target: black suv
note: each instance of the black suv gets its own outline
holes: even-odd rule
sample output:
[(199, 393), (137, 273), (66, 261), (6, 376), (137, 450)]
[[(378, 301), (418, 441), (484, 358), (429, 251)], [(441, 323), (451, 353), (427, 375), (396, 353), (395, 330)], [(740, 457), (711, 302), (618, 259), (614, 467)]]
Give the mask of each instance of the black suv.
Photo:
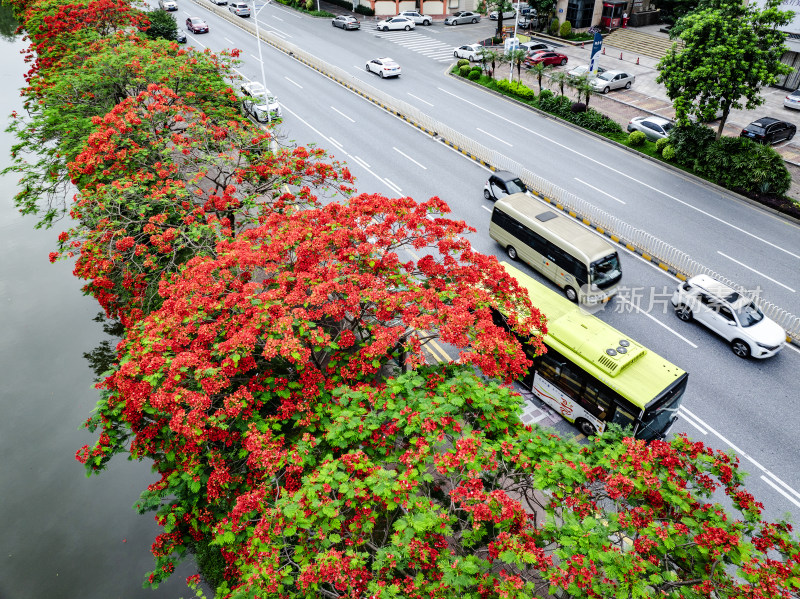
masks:
[(772, 144), (786, 140), (791, 140), (795, 135), (797, 128), (794, 124), (770, 117), (764, 117), (750, 124), (740, 133), (740, 137), (746, 137), (763, 144)]

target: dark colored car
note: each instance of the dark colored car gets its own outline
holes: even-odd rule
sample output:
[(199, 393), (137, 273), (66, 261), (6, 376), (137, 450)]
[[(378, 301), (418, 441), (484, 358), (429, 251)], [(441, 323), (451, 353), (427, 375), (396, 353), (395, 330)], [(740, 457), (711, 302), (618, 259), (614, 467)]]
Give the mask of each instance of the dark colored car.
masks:
[(518, 176), (508, 171), (497, 171), (491, 174), (484, 187), (484, 198), (487, 200), (496, 200), (513, 193), (523, 193), (527, 191), (527, 187)]
[(563, 66), (567, 64), (569, 58), (565, 55), (557, 52), (543, 51), (527, 56), (524, 62), (526, 66), (532, 66), (539, 63), (543, 63), (547, 65), (559, 65)]
[(198, 17), (190, 17), (186, 19), (186, 25), (187, 29), (193, 33), (209, 33), (209, 28), (207, 24), (206, 24), (204, 20)]
[(772, 144), (786, 140), (791, 140), (795, 135), (797, 128), (794, 124), (770, 117), (765, 117), (753, 122), (742, 130), (739, 137), (746, 137), (763, 144)]
[(360, 29), (360, 23), (355, 17), (346, 15), (342, 15), (332, 19), (332, 25), (346, 30), (355, 30)]
[(186, 35), (183, 31), (179, 30), (176, 32), (176, 36), (175, 40), (179, 43), (186, 43), (187, 41), (187, 37)]

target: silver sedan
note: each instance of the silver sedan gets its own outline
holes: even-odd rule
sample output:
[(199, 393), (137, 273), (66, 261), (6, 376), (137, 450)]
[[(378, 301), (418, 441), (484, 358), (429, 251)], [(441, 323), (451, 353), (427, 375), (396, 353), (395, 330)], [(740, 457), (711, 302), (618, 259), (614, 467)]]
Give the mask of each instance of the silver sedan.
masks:
[(615, 70), (607, 71), (600, 74), (590, 82), (594, 90), (605, 94), (612, 90), (623, 88), (629, 89), (635, 80), (635, 76), (623, 71)]
[(469, 23), (477, 23), (481, 20), (481, 15), (477, 13), (469, 11), (460, 11), (448, 17), (447, 16), (444, 22), (445, 25), (455, 25)]

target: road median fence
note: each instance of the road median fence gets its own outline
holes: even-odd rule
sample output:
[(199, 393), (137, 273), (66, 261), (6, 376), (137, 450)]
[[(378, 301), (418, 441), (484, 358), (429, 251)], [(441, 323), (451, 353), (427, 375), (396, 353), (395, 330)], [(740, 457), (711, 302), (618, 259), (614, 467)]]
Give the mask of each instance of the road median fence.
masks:
[[(297, 60), (458, 151), (473, 160), (493, 170), (507, 170), (518, 174), (536, 196), (610, 239), (682, 280), (698, 274), (707, 274), (725, 283), (745, 295), (752, 295), (744, 287), (699, 263), (682, 251), (648, 233), (629, 224), (535, 174), (518, 163), (434, 119), (408, 103), (398, 99), (335, 66), (329, 64), (299, 47), (270, 32), (259, 29), (258, 33), (262, 41)], [(792, 343), (800, 344), (800, 318), (760, 296), (755, 296), (754, 300), (766, 315), (783, 327)], [(220, 7), (192, 0), (197, 4), (225, 18), (255, 36), (256, 28), (252, 20), (239, 17)]]

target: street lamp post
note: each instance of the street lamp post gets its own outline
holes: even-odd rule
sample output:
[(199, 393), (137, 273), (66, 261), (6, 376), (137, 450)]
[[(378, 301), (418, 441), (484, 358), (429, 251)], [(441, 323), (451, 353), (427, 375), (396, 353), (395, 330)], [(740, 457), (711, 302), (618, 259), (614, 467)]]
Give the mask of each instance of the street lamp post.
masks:
[[(517, 35), (518, 25), (520, 10), (516, 9), (514, 32), (513, 40), (517, 40)], [(510, 68), (508, 80), (510, 84), (511, 80), (512, 82), (514, 62), (513, 55), (512, 53), (512, 59), (508, 62), (510, 62)], [(513, 50), (510, 51), (513, 52)]]

